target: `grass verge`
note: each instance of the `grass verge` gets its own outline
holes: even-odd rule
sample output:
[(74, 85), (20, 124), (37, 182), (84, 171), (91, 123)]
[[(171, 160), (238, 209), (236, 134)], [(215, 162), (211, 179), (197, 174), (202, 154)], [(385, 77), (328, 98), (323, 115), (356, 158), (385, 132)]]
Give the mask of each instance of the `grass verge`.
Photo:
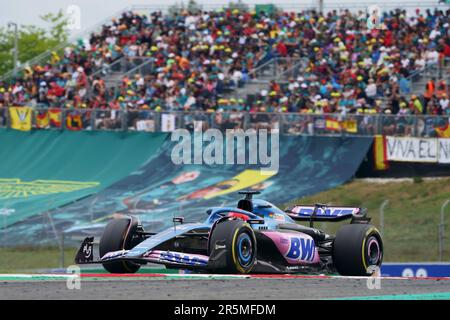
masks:
[[(61, 251), (57, 248), (50, 247), (46, 248), (20, 247), (16, 248), (0, 248), (0, 273), (23, 272), (31, 272), (29, 270), (57, 268), (61, 267)], [(73, 261), (76, 253), (77, 248), (65, 248), (64, 253), (64, 267), (75, 264)]]

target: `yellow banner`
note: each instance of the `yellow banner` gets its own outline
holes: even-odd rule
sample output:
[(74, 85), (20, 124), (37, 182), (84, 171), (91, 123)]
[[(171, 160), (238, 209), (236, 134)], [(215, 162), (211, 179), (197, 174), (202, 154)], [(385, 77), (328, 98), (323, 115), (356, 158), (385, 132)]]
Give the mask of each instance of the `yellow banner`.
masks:
[(61, 110), (57, 109), (49, 109), (49, 120), (51, 125), (55, 127), (61, 127)]
[(28, 107), (13, 107), (9, 108), (11, 123), (11, 128), (16, 130), (27, 131), (31, 130), (32, 122), (32, 108)]
[(356, 120), (347, 120), (343, 122), (343, 129), (344, 127), (346, 131), (350, 133), (357, 133), (358, 129), (357, 122)]
[(341, 126), (338, 120), (332, 119), (326, 119), (326, 121), (325, 126), (327, 130), (337, 131), (341, 130)]
[(450, 126), (448, 122), (444, 127), (439, 127), (435, 129), (437, 133), (438, 137), (445, 138), (450, 138)]
[(36, 128), (44, 129), (49, 127), (49, 117), (48, 112), (44, 111), (45, 112), (40, 112), (36, 114)]
[(388, 169), (387, 152), (386, 144), (386, 140), (384, 136), (382, 135), (375, 135), (374, 140), (373, 150), (375, 169), (380, 171)]

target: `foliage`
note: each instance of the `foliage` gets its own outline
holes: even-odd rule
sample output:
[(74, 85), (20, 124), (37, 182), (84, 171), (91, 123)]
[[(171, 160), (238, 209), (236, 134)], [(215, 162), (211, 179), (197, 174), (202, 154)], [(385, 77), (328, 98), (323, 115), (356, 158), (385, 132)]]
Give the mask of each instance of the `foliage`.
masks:
[(187, 4), (187, 6), (185, 6), (184, 1), (181, 1), (181, 3), (176, 2), (176, 3), (171, 6), (168, 10), (169, 14), (173, 16), (178, 15), (185, 11), (193, 13), (198, 13), (202, 11), (202, 6), (199, 4), (194, 0), (189, 0)]
[[(58, 45), (67, 41), (69, 33), (67, 28), (68, 20), (61, 10), (57, 13), (49, 13), (39, 18), (48, 24), (48, 28), (43, 28), (32, 25), (20, 25), (18, 28), (18, 64), (20, 65), (46, 51), (50, 50)], [(4, 74), (14, 68), (14, 64), (13, 56), (14, 52), (14, 40), (15, 36), (14, 29), (2, 27), (0, 30), (0, 74)]]
[(237, 9), (241, 12), (248, 12), (249, 10), (249, 6), (242, 1), (243, 0), (239, 0), (235, 2), (231, 1), (229, 3), (228, 8), (232, 10)]

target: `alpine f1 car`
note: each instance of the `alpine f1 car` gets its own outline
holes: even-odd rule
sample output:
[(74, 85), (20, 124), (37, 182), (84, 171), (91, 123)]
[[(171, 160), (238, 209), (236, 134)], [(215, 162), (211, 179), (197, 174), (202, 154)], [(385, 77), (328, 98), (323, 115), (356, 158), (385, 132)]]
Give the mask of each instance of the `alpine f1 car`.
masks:
[[(337, 272), (342, 275), (365, 276), (372, 274), (382, 263), (383, 253), (383, 245), (380, 233), (370, 222), (365, 209), (353, 207), (332, 207), (320, 204), (312, 205), (296, 205), (284, 211), (267, 201), (252, 198), (258, 191), (242, 191), (245, 197), (238, 202), (237, 207), (214, 207), (207, 210), (208, 217), (204, 223), (183, 223), (184, 219), (180, 217), (173, 218), (173, 226), (159, 233), (151, 233), (145, 232), (138, 218), (131, 216), (112, 220), (107, 224), (99, 243), (100, 259), (95, 261), (93, 247), (94, 237), (89, 237), (84, 240), (75, 258), (76, 264), (101, 263), (110, 273), (134, 273), (143, 265), (149, 263), (163, 264), (168, 268), (177, 268), (210, 273), (284, 273), (315, 272), (328, 273)], [(347, 219), (351, 222), (340, 227), (335, 236), (330, 235), (314, 227), (314, 221), (341, 221)], [(309, 227), (296, 223), (296, 221), (309, 221)]]

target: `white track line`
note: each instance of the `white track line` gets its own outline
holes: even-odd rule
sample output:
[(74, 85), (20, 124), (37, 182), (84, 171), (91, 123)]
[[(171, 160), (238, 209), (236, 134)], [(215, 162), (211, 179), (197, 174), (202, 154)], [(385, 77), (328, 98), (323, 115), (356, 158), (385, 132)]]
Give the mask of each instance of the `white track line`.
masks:
[[(167, 274), (161, 278), (167, 277), (180, 278), (202, 278), (209, 279), (207, 278), (220, 279), (292, 279), (341, 279), (345, 280), (349, 279), (364, 280), (370, 279), (372, 277), (362, 276), (340, 276), (320, 275), (316, 276), (312, 275), (295, 275), (291, 274), (281, 275), (242, 275), (204, 274)], [(77, 274), (0, 274), (0, 278), (19, 278), (23, 279), (44, 278), (60, 278), (62, 279), (77, 278), (81, 276)], [(413, 280), (450, 280), (450, 277), (390, 277), (382, 276), (380, 277), (373, 277), (378, 279), (385, 280), (410, 281)]]
[(43, 277), (62, 278), (68, 278), (79, 277), (79, 275), (73, 274), (0, 274), (0, 278), (32, 278)]

